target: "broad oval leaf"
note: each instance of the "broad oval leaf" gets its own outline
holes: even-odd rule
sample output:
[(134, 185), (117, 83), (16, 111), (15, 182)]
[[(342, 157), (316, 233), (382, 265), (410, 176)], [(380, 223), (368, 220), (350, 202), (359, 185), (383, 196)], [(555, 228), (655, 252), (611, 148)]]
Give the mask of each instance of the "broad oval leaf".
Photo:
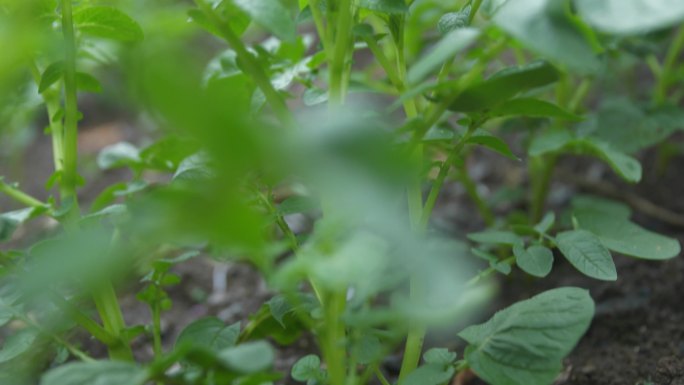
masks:
[(520, 93), (554, 83), (559, 79), (559, 73), (557, 69), (545, 61), (537, 61), (524, 66), (507, 68), (495, 74), (489, 78), (464, 90), (452, 103), (448, 108), (453, 111), (464, 112), (482, 111), (491, 108), (508, 100)]
[(70, 363), (60, 366), (49, 371), (42, 377), (40, 385), (141, 385), (145, 384), (147, 377), (146, 371), (142, 368), (132, 363), (117, 361), (97, 361), (93, 362), (84, 362)]
[(609, 251), (595, 235), (585, 230), (573, 230), (560, 233), (556, 238), (556, 242), (559, 249), (565, 257), (577, 270), (590, 277), (601, 280), (612, 281), (617, 280), (617, 274), (613, 259)]
[(524, 271), (531, 275), (538, 277), (546, 277), (551, 271), (554, 258), (551, 250), (543, 246), (537, 245), (532, 246), (526, 250), (522, 245), (515, 245), (513, 248), (513, 252), (515, 256), (517, 265)]
[(293, 42), (296, 40), (296, 25), (294, 19), (292, 18), (289, 10), (283, 6), (283, 4), (276, 0), (232, 0), (234, 4), (251, 17), (254, 22), (263, 28), (271, 32), (279, 38), (286, 41)]
[(600, 31), (612, 34), (637, 34), (670, 27), (684, 20), (684, 2), (679, 0), (576, 0), (575, 5), (579, 14), (591, 25)]
[(222, 321), (215, 317), (208, 317), (196, 321), (187, 326), (180, 334), (176, 342), (176, 346), (180, 346), (185, 344), (189, 345), (206, 347), (212, 350), (222, 350), (233, 346), (237, 343), (240, 332), (240, 322), (231, 325), (227, 325)]
[(638, 258), (650, 260), (664, 260), (676, 257), (681, 253), (681, 247), (679, 241), (647, 230), (623, 217), (608, 215), (604, 212), (593, 210), (581, 209), (574, 211), (573, 215), (580, 228), (587, 230), (596, 235), (607, 248), (618, 253)]
[(592, 46), (585, 36), (585, 31), (581, 31), (565, 14), (565, 1), (557, 0), (509, 0), (500, 7), (493, 17), (493, 22), (532, 50), (551, 60), (562, 63), (580, 72), (591, 73), (598, 71), (600, 64)]
[(74, 13), (73, 18), (75, 27), (84, 34), (105, 38), (123, 41), (138, 41), (143, 39), (144, 35), (142, 29), (138, 23), (125, 13), (113, 7), (101, 6), (93, 6), (80, 9)]
[(629, 182), (634, 183), (639, 182), (642, 177), (642, 168), (640, 163), (637, 159), (611, 147), (608, 143), (602, 141), (594, 138), (587, 137), (575, 140), (569, 143), (569, 148), (576, 153), (591, 155), (600, 159), (607, 163), (620, 177)]
[(458, 334), (470, 344), (465, 351), (465, 359), (476, 374), (491, 385), (512, 385), (551, 384), (562, 368), (562, 360), (574, 347), (589, 326), (594, 313), (594, 304), (586, 289), (567, 287), (547, 291), (524, 301), (519, 302), (497, 313), (485, 323), (469, 327)]
[(425, 55), (415, 64), (411, 68), (408, 73), (409, 84), (415, 84), (419, 82), (448, 60), (452, 59), (455, 54), (466, 48), (477, 39), (480, 34), (478, 30), (470, 28), (462, 28), (450, 32), (441, 39), (432, 49), (429, 53)]

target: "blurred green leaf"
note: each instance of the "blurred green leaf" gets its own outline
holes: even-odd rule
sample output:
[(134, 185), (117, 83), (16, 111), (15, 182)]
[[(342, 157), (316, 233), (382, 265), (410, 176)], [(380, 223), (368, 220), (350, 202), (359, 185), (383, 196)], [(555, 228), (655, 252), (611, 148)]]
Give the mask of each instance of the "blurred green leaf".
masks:
[(38, 89), (40, 93), (45, 92), (48, 88), (54, 84), (62, 78), (64, 69), (64, 65), (63, 61), (58, 61), (50, 64), (42, 73)]
[(139, 151), (135, 146), (127, 142), (120, 142), (103, 148), (98, 155), (97, 159), (97, 163), (101, 170), (106, 170), (124, 166), (133, 167), (139, 166), (141, 161)]
[(507, 231), (491, 230), (487, 230), (487, 231), (471, 233), (468, 234), (468, 239), (475, 242), (489, 244), (499, 244), (514, 245), (523, 243), (523, 239), (516, 234), (512, 232)]
[(296, 41), (296, 26), (289, 10), (282, 5), (278, 0), (230, 0), (238, 7), (251, 17), (255, 23), (271, 32), (279, 38), (286, 41)]
[(146, 370), (137, 365), (128, 362), (114, 361), (97, 361), (93, 362), (83, 362), (69, 363), (50, 370), (42, 377), (40, 385), (142, 385), (146, 383), (147, 379), (147, 375)]
[(447, 366), (440, 364), (427, 364), (419, 367), (407, 375), (403, 380), (399, 381), (398, 385), (438, 385), (446, 383), (452, 378), (455, 373), (455, 368), (452, 366)]
[(273, 349), (267, 342), (262, 341), (244, 343), (234, 347), (222, 350), (219, 354), (219, 359), (228, 367), (238, 373), (246, 374), (253, 373), (257, 373), (271, 368), (274, 362), (275, 356)]
[(96, 93), (102, 92), (102, 86), (97, 78), (89, 74), (81, 72), (77, 72), (76, 76), (77, 84), (77, 88), (81, 91)]
[(567, 0), (509, 0), (501, 6), (493, 16), (493, 22), (505, 31), (517, 39), (527, 47), (550, 60), (556, 61), (578, 71), (585, 73), (595, 73), (599, 69), (600, 63), (594, 50), (586, 38), (584, 33), (571, 21), (566, 13)]
[(422, 56), (420, 60), (411, 67), (408, 73), (408, 80), (410, 84), (415, 84), (420, 82), (435, 70), (448, 60), (453, 59), (454, 55), (466, 48), (477, 39), (480, 34), (478, 30), (470, 28), (462, 28), (450, 32), (439, 41), (427, 54)]
[(74, 26), (80, 31), (85, 34), (103, 38), (125, 41), (138, 41), (143, 39), (144, 35), (142, 29), (138, 23), (125, 13), (114, 7), (100, 6), (92, 6), (79, 9), (75, 11), (73, 16)]
[(452, 352), (445, 348), (432, 348), (423, 353), (423, 360), (428, 364), (433, 364), (442, 365), (446, 366), (451, 364), (455, 361), (457, 357), (456, 353)]
[(489, 113), (492, 116), (498, 117), (511, 116), (540, 117), (556, 118), (568, 120), (580, 120), (580, 117), (552, 103), (537, 99), (524, 97), (509, 100), (493, 108)]
[(466, 143), (474, 144), (478, 144), (496, 152), (511, 159), (515, 160), (519, 160), (519, 158), (513, 154), (509, 147), (507, 143), (500, 138), (493, 135), (485, 131), (478, 131), (467, 139)]
[(408, 12), (408, 7), (404, 0), (358, 0), (358, 6), (362, 8), (370, 10), (387, 14), (402, 14)]
[(320, 359), (317, 355), (311, 354), (301, 358), (292, 366), (291, 375), (294, 380), (302, 382), (307, 382), (311, 380), (323, 380), (325, 376), (325, 372), (321, 368), (321, 363)]
[(235, 346), (239, 337), (240, 329), (240, 322), (231, 325), (227, 325), (219, 319), (214, 317), (206, 317), (193, 322), (182, 330), (176, 342), (176, 346), (188, 345), (205, 347), (216, 351)]
[(10, 335), (4, 342), (2, 349), (0, 349), (0, 363), (4, 363), (18, 357), (23, 354), (29, 351), (38, 336), (38, 332), (34, 329), (28, 328), (16, 332)]
[(623, 35), (640, 34), (673, 26), (684, 20), (684, 2), (677, 0), (603, 0), (599, 1), (591, 0), (576, 0), (575, 5), (580, 16), (596, 29), (606, 33)]
[(537, 61), (521, 67), (510, 67), (498, 72), (489, 78), (466, 89), (457, 97), (449, 107), (451, 111), (466, 112), (482, 111), (491, 108), (508, 100), (520, 93), (551, 84), (559, 80), (559, 74), (556, 68), (543, 61)]

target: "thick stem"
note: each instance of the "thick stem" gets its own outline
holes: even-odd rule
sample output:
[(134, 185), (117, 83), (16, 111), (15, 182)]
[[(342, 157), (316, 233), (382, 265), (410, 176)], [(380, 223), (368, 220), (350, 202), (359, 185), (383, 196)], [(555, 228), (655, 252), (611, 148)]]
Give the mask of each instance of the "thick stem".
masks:
[(116, 339), (116, 341), (108, 345), (109, 354), (111, 359), (129, 361), (133, 361), (133, 355), (128, 342), (124, 340), (123, 332), (126, 327), (116, 294), (111, 284), (107, 283), (93, 295), (94, 301), (103, 323), (104, 329)]
[(74, 205), (71, 212), (78, 213), (78, 206), (76, 202), (76, 187), (78, 183), (78, 172), (77, 168), (78, 156), (78, 116), (76, 70), (76, 43), (74, 29), (72, 19), (72, 7), (71, 0), (62, 0), (62, 29), (65, 47), (64, 76), (64, 85), (65, 105), (63, 147), (63, 174), (61, 180), (62, 191), (63, 191), (62, 201), (68, 200), (72, 200)]
[(325, 357), (325, 361), (328, 367), (328, 376), (330, 385), (345, 385), (346, 359), (345, 325), (340, 319), (344, 311), (346, 304), (346, 293), (342, 292), (340, 293), (329, 293), (325, 296), (323, 305), (325, 314), (325, 327), (322, 346)]

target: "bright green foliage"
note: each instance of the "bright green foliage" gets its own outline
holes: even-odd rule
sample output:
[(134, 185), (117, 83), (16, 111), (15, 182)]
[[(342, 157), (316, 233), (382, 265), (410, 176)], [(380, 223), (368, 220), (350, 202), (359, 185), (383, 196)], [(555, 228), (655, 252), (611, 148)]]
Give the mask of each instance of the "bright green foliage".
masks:
[(124, 41), (135, 41), (142, 40), (144, 35), (140, 26), (130, 17), (116, 8), (100, 6), (93, 6), (80, 9), (74, 13), (74, 25), (80, 31), (86, 34), (98, 37)]
[(408, 80), (410, 84), (415, 84), (423, 80), (442, 64), (451, 59), (460, 51), (466, 48), (478, 38), (480, 32), (474, 29), (464, 28), (452, 31), (447, 34), (427, 53), (416, 63), (412, 66), (408, 74)]
[(254, 22), (273, 33), (276, 36), (286, 41), (294, 41), (296, 38), (294, 21), (290, 16), (289, 10), (282, 5), (278, 0), (229, 0), (251, 17)]

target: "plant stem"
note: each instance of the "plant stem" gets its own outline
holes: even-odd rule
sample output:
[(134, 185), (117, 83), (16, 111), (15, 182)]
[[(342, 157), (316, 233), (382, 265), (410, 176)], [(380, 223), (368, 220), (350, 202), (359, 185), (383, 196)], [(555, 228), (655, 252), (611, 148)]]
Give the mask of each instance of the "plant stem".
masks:
[(661, 104), (665, 102), (667, 98), (668, 89), (672, 79), (672, 73), (675, 67), (678, 58), (684, 46), (684, 27), (680, 27), (667, 53), (659, 75), (657, 75), (657, 85), (656, 83), (654, 98), (657, 104)]
[(280, 121), (289, 126), (293, 126), (295, 121), (283, 98), (273, 86), (268, 76), (260, 64), (248, 50), (240, 38), (234, 32), (228, 23), (215, 14), (210, 6), (206, 4), (205, 0), (195, 0), (196, 4), (203, 12), (209, 21), (217, 28), (224, 40), (226, 40), (236, 53), (239, 62), (241, 63), (240, 68), (248, 75), (249, 75), (263, 93), (267, 101)]
[(104, 329), (117, 340), (113, 343), (108, 345), (110, 358), (120, 360), (129, 361), (133, 361), (133, 355), (130, 347), (127, 341), (125, 341), (122, 334), (126, 327), (116, 295), (111, 283), (107, 283), (93, 294), (94, 301), (104, 325)]
[(549, 190), (553, 173), (557, 159), (557, 155), (551, 155), (547, 156), (535, 157), (530, 158), (529, 164), (530, 174), (532, 178), (532, 185), (530, 219), (531, 223), (535, 223), (541, 220), (546, 200)]
[(323, 304), (324, 310), (324, 319), (325, 327), (322, 345), (326, 363), (328, 367), (329, 380), (331, 385), (345, 385), (346, 358), (345, 339), (345, 324), (341, 322), (340, 318), (344, 311), (346, 304), (346, 292), (339, 293), (327, 293), (324, 298)]
[(336, 26), (335, 42), (333, 48), (332, 61), (329, 66), (330, 76), (330, 96), (331, 106), (340, 105), (344, 103), (346, 97), (345, 92), (346, 87), (344, 83), (345, 75), (345, 63), (350, 43), (351, 34), (351, 30), (353, 26), (353, 21), (352, 0), (339, 0), (338, 5), (338, 9), (337, 20), (335, 20)]
[(61, 181), (63, 196), (61, 197), (62, 201), (69, 200), (73, 201), (72, 213), (78, 214), (78, 205), (76, 197), (76, 188), (78, 181), (78, 172), (77, 168), (78, 156), (78, 116), (76, 70), (76, 43), (74, 29), (72, 19), (72, 0), (62, 0), (62, 29), (65, 47), (64, 76), (65, 111), (64, 120), (63, 153), (63, 173)]
[(18, 189), (6, 183), (0, 179), (0, 193), (3, 193), (20, 203), (21, 203), (29, 207), (47, 207), (48, 205)]
[(458, 179), (464, 187), (469, 197), (475, 204), (482, 218), (487, 226), (492, 226), (494, 223), (494, 216), (490, 208), (477, 191), (477, 186), (468, 173), (464, 164), (458, 168)]
[(153, 349), (155, 357), (159, 357), (162, 355), (161, 334), (161, 311), (159, 299), (153, 304), (152, 309), (153, 334)]

